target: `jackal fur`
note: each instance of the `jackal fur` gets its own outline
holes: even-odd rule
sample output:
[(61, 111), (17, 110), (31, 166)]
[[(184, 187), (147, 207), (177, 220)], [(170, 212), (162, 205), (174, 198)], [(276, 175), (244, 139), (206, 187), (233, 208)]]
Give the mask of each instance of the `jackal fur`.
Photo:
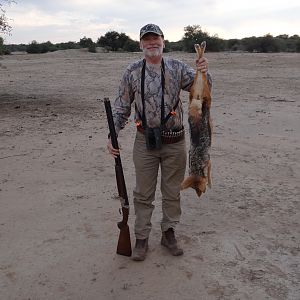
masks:
[[(210, 116), (211, 100), (211, 94), (206, 73), (203, 73), (199, 70), (197, 70), (195, 76), (193, 84), (190, 91), (189, 100), (189, 106), (188, 119), (190, 130), (190, 141), (191, 143), (189, 153), (189, 176), (181, 183), (181, 189), (185, 189), (190, 187), (194, 189), (199, 197), (206, 191), (206, 186), (211, 187), (212, 180), (211, 179), (211, 166), (210, 153), (212, 133), (212, 124)], [(206, 47), (206, 43), (205, 41), (200, 44), (195, 44), (195, 49), (199, 60), (202, 57)]]

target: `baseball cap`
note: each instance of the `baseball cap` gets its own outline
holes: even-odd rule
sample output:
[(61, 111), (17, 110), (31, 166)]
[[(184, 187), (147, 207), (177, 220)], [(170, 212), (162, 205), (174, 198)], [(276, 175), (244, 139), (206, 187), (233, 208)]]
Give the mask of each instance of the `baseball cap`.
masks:
[(148, 33), (152, 33), (162, 36), (164, 36), (162, 31), (158, 25), (152, 24), (148, 24), (144, 26), (140, 29), (140, 38), (141, 40), (143, 36)]

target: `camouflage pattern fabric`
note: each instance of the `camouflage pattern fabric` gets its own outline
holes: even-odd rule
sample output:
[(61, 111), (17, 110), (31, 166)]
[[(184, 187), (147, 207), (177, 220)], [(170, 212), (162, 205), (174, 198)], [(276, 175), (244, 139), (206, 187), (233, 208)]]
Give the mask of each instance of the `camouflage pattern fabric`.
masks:
[[(137, 109), (135, 112), (135, 121), (141, 121), (141, 114), (143, 111), (141, 95), (141, 76), (143, 60), (140, 60), (128, 66), (122, 78), (119, 88), (119, 92), (114, 104), (113, 111), (115, 126), (117, 134), (125, 125), (131, 113), (132, 104), (135, 100), (135, 106)], [(180, 90), (189, 91), (193, 82), (195, 71), (190, 67), (184, 63), (178, 60), (168, 58), (164, 58), (165, 66), (165, 89), (164, 93), (165, 111), (165, 116), (170, 112), (180, 96)], [(159, 127), (161, 123), (161, 101), (162, 97), (161, 80), (161, 65), (146, 64), (145, 77), (145, 111), (148, 127)], [(183, 112), (181, 100), (176, 110), (176, 114), (169, 119), (165, 125), (167, 130), (181, 130), (183, 121)]]

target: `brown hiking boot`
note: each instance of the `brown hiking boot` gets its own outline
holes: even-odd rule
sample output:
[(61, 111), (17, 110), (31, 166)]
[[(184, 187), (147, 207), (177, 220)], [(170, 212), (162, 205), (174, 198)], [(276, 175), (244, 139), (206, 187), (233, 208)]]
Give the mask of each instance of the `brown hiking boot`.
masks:
[(145, 260), (147, 251), (148, 251), (148, 238), (144, 239), (136, 239), (136, 242), (134, 250), (133, 248), (132, 259), (136, 261), (141, 261)]
[(169, 228), (168, 230), (162, 233), (161, 245), (165, 246), (170, 252), (173, 256), (179, 256), (183, 254), (183, 250), (182, 249), (178, 247), (177, 242), (173, 228)]

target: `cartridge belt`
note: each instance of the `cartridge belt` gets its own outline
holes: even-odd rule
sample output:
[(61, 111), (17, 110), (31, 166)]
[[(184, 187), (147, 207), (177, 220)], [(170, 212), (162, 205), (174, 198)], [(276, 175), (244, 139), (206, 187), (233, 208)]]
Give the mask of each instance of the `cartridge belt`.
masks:
[[(161, 139), (163, 144), (169, 144), (176, 143), (184, 139), (185, 133), (184, 128), (178, 131), (161, 131)], [(140, 126), (137, 126), (137, 130), (143, 134), (144, 134), (144, 128)]]

